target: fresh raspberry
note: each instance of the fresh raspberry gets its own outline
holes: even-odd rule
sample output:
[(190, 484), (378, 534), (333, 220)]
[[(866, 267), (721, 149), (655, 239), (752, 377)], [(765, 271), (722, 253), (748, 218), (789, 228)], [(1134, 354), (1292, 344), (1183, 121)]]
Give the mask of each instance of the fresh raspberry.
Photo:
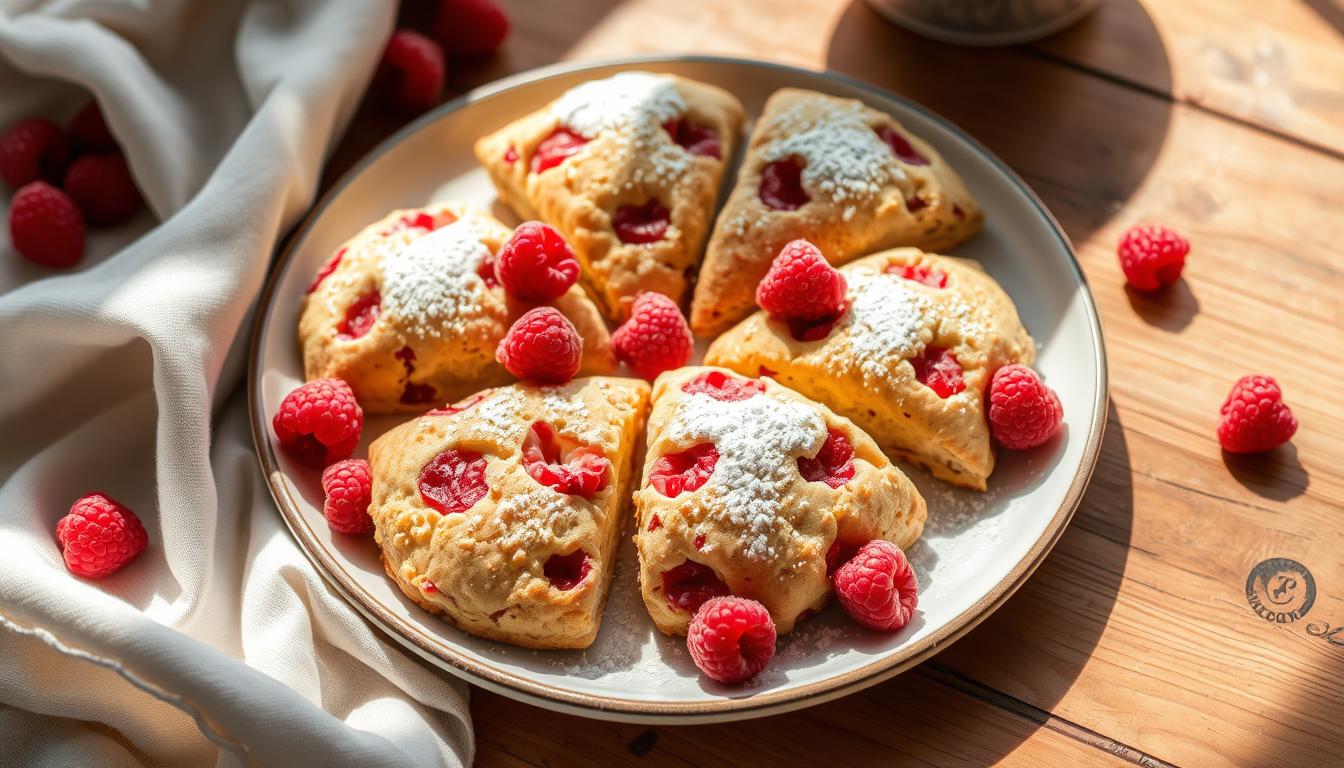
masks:
[(756, 299), (759, 306), (774, 318), (812, 320), (834, 315), (843, 306), (847, 287), (844, 276), (829, 264), (818, 248), (807, 240), (799, 239), (786, 244), (775, 258), (768, 272), (757, 286)]
[(294, 389), (282, 401), (273, 419), (273, 428), (280, 444), (305, 465), (321, 469), (333, 463), (350, 457), (358, 443), (363, 423), (363, 412), (348, 384), (342, 380), (333, 378), (310, 381)]
[(512, 374), (523, 380), (540, 384), (559, 384), (571, 380), (580, 368), (583, 342), (572, 323), (557, 310), (551, 307), (537, 307), (523, 314), (512, 326), (497, 347), (496, 358)]
[(509, 19), (500, 7), (492, 0), (440, 0), (432, 29), (433, 34), (448, 55), (453, 58), (471, 58), (487, 56), (494, 53), (503, 42), (509, 31)]
[(687, 637), (687, 647), (697, 667), (707, 676), (722, 683), (733, 684), (744, 682), (761, 672), (775, 654), (776, 632), (773, 620), (764, 606), (758, 602), (747, 598), (728, 596), (711, 599), (702, 605), (691, 621)]
[(530, 221), (520, 225), (500, 249), (494, 264), (495, 275), (508, 293), (522, 300), (540, 302), (551, 301), (563, 295), (578, 280), (579, 264), (574, 253), (558, 231), (542, 222)]
[(434, 41), (412, 30), (403, 29), (395, 32), (389, 40), (374, 80), (374, 85), (382, 98), (393, 109), (408, 114), (420, 114), (437, 104), (443, 90), (446, 68), (443, 52)]
[(629, 319), (613, 333), (612, 342), (617, 357), (631, 367), (638, 376), (651, 380), (663, 372), (685, 365), (693, 352), (694, 340), (686, 320), (675, 303), (665, 295), (645, 291), (638, 295), (633, 303)]
[(53, 184), (60, 183), (70, 156), (69, 143), (64, 133), (56, 124), (43, 118), (28, 118), (15, 124), (0, 135), (0, 177), (11, 187), (16, 189), (37, 180), (45, 180)]
[(1259, 375), (1247, 375), (1237, 381), (1220, 411), (1221, 416), (1217, 431), (1219, 442), (1226, 451), (1234, 453), (1251, 453), (1269, 451), (1291, 439), (1297, 428), (1297, 422), (1289, 407), (1282, 401), (1282, 392), (1276, 380), (1271, 377)]
[(1153, 291), (1163, 286), (1175, 283), (1180, 277), (1190, 247), (1188, 241), (1172, 230), (1158, 225), (1144, 225), (1131, 228), (1122, 236), (1117, 252), (1121, 267), (1130, 285), (1141, 291)]
[(881, 631), (897, 631), (908, 623), (918, 603), (918, 586), (915, 574), (905, 555), (895, 544), (876, 538), (860, 547), (856, 555), (837, 570), (833, 577), (835, 591), (844, 610), (861, 625)]
[(322, 472), (321, 483), (325, 496), (323, 511), (330, 527), (339, 533), (352, 534), (365, 534), (372, 531), (373, 525), (368, 513), (371, 497), (372, 479), (370, 465), (364, 459), (347, 459), (330, 465)]
[(63, 186), (65, 190), (80, 207), (89, 222), (96, 225), (113, 225), (126, 221), (139, 210), (142, 200), (125, 160), (120, 154), (103, 154), (99, 155), (84, 155), (73, 162), (66, 174)]
[(29, 261), (52, 268), (66, 268), (74, 265), (82, 256), (85, 244), (85, 230), (83, 217), (74, 201), (62, 191), (42, 181), (34, 181), (20, 188), (12, 199), (8, 222), (11, 240), (16, 250)]
[(1004, 447), (1015, 450), (1024, 450), (1041, 445), (1056, 433), (1062, 420), (1062, 407), (1057, 394), (1046, 385), (1033, 370), (1021, 365), (1013, 364), (1002, 367), (994, 373), (989, 387), (987, 416), (993, 436)]
[(67, 569), (76, 575), (88, 578), (102, 578), (119, 570), (137, 557), (147, 546), (148, 536), (140, 520), (131, 509), (104, 494), (95, 492), (83, 496), (74, 503), (67, 514), (57, 522), (56, 533)]
[(111, 133), (96, 101), (90, 100), (72, 119), (69, 128), (70, 135), (82, 150), (101, 152), (117, 151), (118, 147), (115, 137)]

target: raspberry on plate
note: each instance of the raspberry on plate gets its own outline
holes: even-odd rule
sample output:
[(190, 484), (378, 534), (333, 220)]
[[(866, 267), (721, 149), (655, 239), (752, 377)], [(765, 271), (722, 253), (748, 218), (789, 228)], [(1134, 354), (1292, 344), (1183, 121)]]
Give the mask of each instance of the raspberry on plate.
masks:
[(348, 534), (364, 534), (372, 531), (373, 525), (368, 510), (371, 499), (371, 470), (367, 461), (360, 459), (346, 459), (330, 465), (322, 472), (321, 483), (324, 494), (323, 513), (330, 527), (337, 532)]
[(35, 181), (22, 187), (12, 198), (8, 221), (11, 241), (20, 255), (32, 262), (52, 268), (67, 268), (77, 263), (83, 254), (85, 243), (85, 230), (83, 216), (75, 203), (67, 194), (43, 181)]
[(433, 34), (448, 56), (455, 58), (473, 58), (493, 54), (503, 42), (509, 30), (509, 20), (501, 8), (492, 0), (440, 0), (432, 29)]
[(294, 389), (282, 401), (271, 423), (281, 445), (305, 465), (320, 469), (351, 456), (358, 443), (363, 423), (363, 412), (348, 384), (341, 379), (316, 379)]
[(638, 376), (651, 380), (665, 371), (680, 367), (689, 360), (693, 350), (694, 342), (689, 326), (677, 305), (668, 297), (658, 293), (646, 292), (637, 296), (632, 306), (630, 317), (612, 336), (613, 347), (618, 359), (630, 366)]
[(396, 110), (409, 114), (417, 114), (428, 110), (437, 103), (442, 93), (446, 72), (443, 51), (434, 41), (412, 30), (403, 29), (395, 32), (390, 38), (375, 76), (374, 86), (387, 104)]
[(34, 181), (43, 180), (53, 183), (60, 183), (70, 156), (69, 142), (61, 129), (54, 123), (43, 118), (28, 118), (15, 124), (0, 134), (0, 177), (11, 187), (16, 189)]
[(756, 299), (759, 306), (772, 316), (781, 319), (815, 320), (836, 314), (843, 305), (847, 288), (845, 279), (825, 258), (817, 247), (806, 240), (799, 239), (786, 244), (776, 257), (766, 275), (757, 286)]
[(1260, 375), (1247, 375), (1237, 381), (1220, 410), (1220, 420), (1217, 430), (1218, 439), (1224, 449), (1233, 453), (1253, 453), (1269, 451), (1290, 440), (1297, 430), (1297, 422), (1289, 407), (1282, 401), (1282, 391), (1274, 378)]
[(88, 578), (102, 578), (119, 570), (137, 557), (147, 546), (148, 536), (141, 522), (132, 510), (105, 494), (94, 492), (79, 498), (71, 507), (67, 515), (57, 522), (56, 533), (67, 569), (74, 574)]
[(1117, 254), (1123, 271), (1129, 284), (1139, 291), (1153, 291), (1177, 281), (1180, 277), (1190, 247), (1188, 241), (1171, 229), (1156, 225), (1142, 225), (1131, 228), (1123, 235), (1118, 247)]
[(103, 115), (96, 101), (90, 100), (72, 119), (69, 126), (70, 135), (81, 149), (85, 150), (106, 152), (118, 150), (118, 146), (106, 123)]
[(73, 162), (65, 176), (63, 188), (79, 206), (90, 223), (97, 225), (113, 225), (123, 222), (132, 217), (141, 206), (142, 199), (123, 156), (119, 154), (94, 154), (82, 156)]
[(775, 655), (776, 630), (769, 613), (761, 603), (748, 598), (725, 596), (712, 598), (701, 605), (691, 622), (687, 637), (687, 647), (697, 667), (707, 676), (719, 682), (730, 684), (742, 683), (760, 673)]
[(913, 615), (918, 603), (918, 586), (915, 574), (903, 552), (894, 544), (885, 540), (875, 539), (860, 547), (856, 555), (837, 570), (833, 577), (835, 591), (844, 610), (861, 625), (880, 631), (896, 631), (905, 626)]
[(507, 293), (523, 300), (541, 302), (554, 300), (562, 295), (578, 280), (579, 264), (572, 250), (557, 230), (541, 222), (530, 221), (522, 223), (501, 247), (494, 264), (495, 275)]
[(1034, 371), (1024, 365), (1012, 364), (1001, 368), (994, 373), (989, 387), (987, 415), (993, 437), (1003, 446), (1015, 450), (1025, 450), (1043, 444), (1056, 433), (1062, 421), (1062, 406), (1056, 393), (1045, 384)]
[(496, 358), (512, 374), (523, 380), (540, 384), (558, 384), (572, 380), (580, 368), (583, 342), (573, 324), (557, 310), (551, 307), (537, 307), (523, 314), (512, 326), (497, 347)]

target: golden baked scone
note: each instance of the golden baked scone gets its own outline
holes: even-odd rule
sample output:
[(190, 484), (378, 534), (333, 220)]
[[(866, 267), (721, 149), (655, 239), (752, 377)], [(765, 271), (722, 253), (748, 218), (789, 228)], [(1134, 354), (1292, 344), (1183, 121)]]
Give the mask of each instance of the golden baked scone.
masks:
[(772, 94), (755, 126), (734, 188), (714, 226), (695, 291), (689, 323), (698, 337), (720, 334), (754, 309), (754, 290), (783, 245), (797, 238), (808, 238), (836, 266), (878, 249), (910, 245), (933, 251), (945, 250), (977, 233), (982, 223), (982, 212), (955, 172), (933, 148), (888, 116), (859, 102), (790, 87)]
[[(303, 301), (298, 329), (307, 380), (334, 376), (349, 383), (366, 413), (379, 414), (420, 411), (514, 379), (495, 359), (495, 348), (515, 319), (533, 306), (508, 296), (493, 278), (493, 257), (512, 231), (483, 211), (452, 202), (421, 209), (396, 210), (364, 229), (344, 244), (318, 274)], [(570, 319), (583, 339), (582, 373), (609, 373), (616, 367), (609, 332), (598, 310), (576, 285), (552, 304)]]
[(637, 444), (648, 404), (649, 385), (634, 379), (594, 377), (546, 388), (517, 384), (483, 391), (449, 408), (431, 411), (382, 435), (369, 446), (373, 483), (370, 513), (386, 571), (411, 600), (475, 635), (531, 648), (586, 648), (596, 636), (616, 554), (616, 541), (624, 525)]
[(1015, 306), (1002, 288), (973, 262), (900, 247), (866, 257), (839, 268), (848, 283), (847, 306), (840, 316), (822, 324), (789, 324), (758, 312), (711, 343), (705, 361), (753, 375), (767, 375), (829, 406), (867, 431), (888, 454), (918, 463), (945, 481), (983, 491), (995, 461), (983, 407), (984, 392), (994, 371), (1010, 363), (1031, 364), (1035, 356), (1034, 343), (1020, 321)]
[(908, 548), (921, 534), (926, 516), (926, 504), (908, 478), (888, 460), (873, 440), (845, 418), (769, 379), (746, 379), (722, 368), (689, 367), (664, 373), (654, 384), (642, 483), (635, 496), (641, 591), (654, 624), (664, 633), (685, 635), (694, 611), (709, 597), (730, 593), (755, 599), (767, 607), (779, 633), (789, 633), (799, 618), (822, 607), (831, 591), (828, 571), (842, 563), (861, 545), (878, 537)]
[(541, 220), (557, 228), (571, 244), (582, 266), (582, 282), (609, 318), (623, 320), (637, 292), (657, 291), (684, 305), (702, 255), (726, 164), (739, 142), (744, 113), (738, 100), (719, 88), (674, 76), (639, 72), (624, 72), (575, 86), (545, 108), (517, 120), (476, 142), (475, 154), (492, 179), (501, 199), (523, 218)]

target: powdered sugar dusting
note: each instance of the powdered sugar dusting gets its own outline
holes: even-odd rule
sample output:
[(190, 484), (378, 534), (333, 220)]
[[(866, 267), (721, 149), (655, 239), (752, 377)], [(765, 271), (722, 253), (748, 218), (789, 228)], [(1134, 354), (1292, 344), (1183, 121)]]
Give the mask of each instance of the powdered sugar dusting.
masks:
[[(497, 389), (484, 401), (463, 413), (467, 414), (475, 428), (504, 444), (521, 444), (531, 426), (531, 421), (521, 416), (526, 403), (522, 393), (517, 389), (502, 387)], [(599, 444), (604, 441), (603, 424), (592, 417), (586, 404), (580, 398), (568, 396), (554, 389), (548, 388), (542, 392), (541, 414), (555, 426), (564, 425), (561, 431), (584, 443)]]
[(441, 337), (462, 330), (454, 327), (459, 318), (477, 312), (485, 284), (476, 273), (478, 266), (491, 254), (480, 239), (482, 232), (467, 219), (441, 228), (416, 239), (402, 249), (383, 257), (381, 264), (383, 274), (382, 309), (387, 316), (405, 324), (410, 332), (423, 337)]
[(542, 547), (560, 532), (573, 528), (573, 522), (563, 518), (579, 515), (569, 497), (556, 491), (549, 487), (538, 484), (534, 489), (505, 498), (496, 506), (495, 514), (504, 533), (496, 540), (500, 550), (506, 554), (533, 551)]
[(788, 533), (786, 523), (778, 517), (783, 494), (796, 475), (796, 457), (815, 455), (826, 438), (826, 425), (813, 409), (801, 403), (787, 402), (761, 395), (738, 401), (721, 401), (699, 392), (682, 401), (667, 434), (672, 441), (688, 445), (710, 440), (721, 455), (705, 488), (711, 514), (721, 515), (742, 535), (737, 550), (745, 557), (761, 560), (772, 558), (776, 553), (770, 542), (776, 532)]
[(906, 176), (895, 163), (890, 150), (867, 123), (859, 105), (847, 104), (842, 107), (828, 109), (820, 116), (806, 114), (798, 106), (785, 110), (775, 117), (771, 124), (779, 127), (785, 135), (762, 148), (761, 155), (767, 161), (783, 160), (792, 157), (800, 157), (806, 162), (801, 176), (804, 188), (841, 206), (843, 220), (851, 220), (861, 202), (876, 198), (887, 185)]
[(896, 275), (850, 271), (845, 274), (849, 282), (849, 294), (852, 306), (846, 322), (850, 347), (859, 366), (866, 374), (876, 377), (887, 376), (889, 362), (894, 359), (905, 359), (917, 355), (924, 345), (921, 332), (929, 322), (929, 300), (907, 285), (904, 279)]
[(563, 124), (590, 139), (605, 131), (621, 131), (636, 123), (652, 122), (656, 126), (675, 119), (686, 111), (687, 105), (670, 78), (643, 72), (621, 72), (611, 77), (587, 82), (570, 89), (551, 105), (552, 114)]

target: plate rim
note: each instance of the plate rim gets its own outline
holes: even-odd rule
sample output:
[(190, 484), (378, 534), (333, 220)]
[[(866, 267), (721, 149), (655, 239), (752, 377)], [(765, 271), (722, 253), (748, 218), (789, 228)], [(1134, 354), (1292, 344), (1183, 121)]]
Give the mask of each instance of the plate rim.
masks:
[[(635, 722), (701, 722), (758, 717), (822, 703), (882, 682), (921, 663), (980, 624), (1020, 588), (1059, 540), (1081, 501), (1095, 469), (1107, 423), (1109, 383), (1103, 332), (1092, 292), (1069, 237), (1034, 191), (1012, 168), (959, 126), (915, 101), (831, 69), (815, 70), (766, 60), (714, 55), (642, 55), (557, 63), (520, 72), (470, 90), (408, 123), (371, 149), (314, 202), (272, 262), (256, 308), (248, 343), (247, 396), (255, 453), (278, 512), (312, 565), (351, 605), (393, 639), (447, 672), (512, 698), (584, 716)], [(305, 240), (320, 215), (359, 176), (401, 142), (446, 115), (484, 99), (557, 76), (599, 69), (688, 62), (773, 69), (788, 74), (829, 79), (871, 96), (898, 101), (963, 140), (1011, 181), (1044, 219), (1064, 249), (1079, 286), (1094, 351), (1096, 397), (1081, 462), (1059, 508), (1023, 558), (991, 590), (936, 631), (912, 645), (905, 653), (879, 658), (850, 671), (802, 685), (740, 698), (725, 698), (693, 702), (655, 702), (589, 694), (534, 681), (471, 659), (445, 642), (428, 642), (418, 631), (364, 593), (323, 548), (289, 492), (269, 438), (268, 421), (261, 404), (260, 353), (279, 285), (291, 264), (297, 247)]]

